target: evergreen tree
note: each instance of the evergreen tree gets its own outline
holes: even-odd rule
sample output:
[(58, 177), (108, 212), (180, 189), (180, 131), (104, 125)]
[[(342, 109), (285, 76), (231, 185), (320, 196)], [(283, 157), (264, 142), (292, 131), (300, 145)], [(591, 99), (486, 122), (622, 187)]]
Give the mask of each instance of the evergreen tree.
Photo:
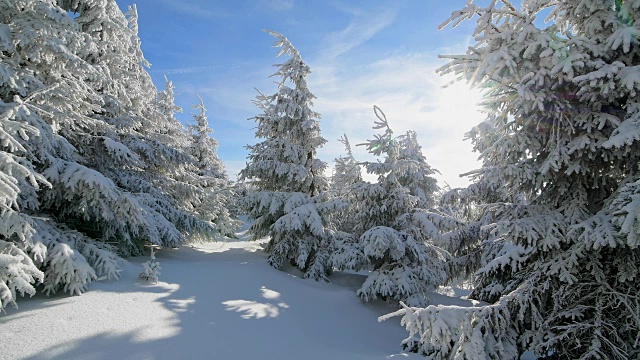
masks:
[[(67, 214), (54, 212), (55, 218), (46, 211), (49, 193), (59, 185), (59, 169), (64, 168), (63, 175), (69, 201), (78, 193), (86, 195), (86, 200), (100, 201), (96, 207), (108, 202), (122, 200), (120, 210), (114, 206), (108, 216), (126, 208), (128, 203), (116, 193), (98, 194), (102, 187), (111, 185), (102, 177), (78, 163), (77, 149), (72, 143), (86, 131), (100, 129), (100, 123), (86, 116), (100, 107), (100, 97), (86, 84), (90, 81), (104, 81), (106, 74), (85, 60), (94, 44), (80, 32), (73, 21), (64, 10), (50, 2), (35, 1), (26, 3), (4, 2), (0, 4), (0, 107), (1, 138), (0, 155), (4, 158), (0, 166), (2, 182), (2, 209), (0, 213), (0, 240), (2, 244), (2, 264), (0, 268), (1, 309), (8, 304), (15, 304), (16, 292), (34, 294), (34, 281), (44, 282), (46, 292), (55, 291), (61, 283), (65, 283), (64, 289), (74, 293), (84, 290), (85, 285), (96, 277), (95, 269), (87, 268), (87, 261), (96, 267), (100, 264), (108, 264), (99, 275), (117, 277), (117, 267), (114, 255), (103, 256), (109, 247), (70, 231), (55, 219)], [(87, 202), (77, 202), (77, 210), (86, 213)], [(117, 225), (125, 225), (128, 221), (124, 220)]]
[(266, 191), (277, 191), (300, 192), (314, 196), (327, 189), (327, 180), (323, 174), (326, 167), (325, 163), (316, 158), (317, 148), (326, 143), (325, 139), (321, 137), (319, 123), (320, 115), (311, 109), (315, 96), (308, 90), (306, 78), (312, 72), (300, 55), (287, 38), (276, 32), (266, 31), (277, 39), (273, 46), (281, 48), (277, 56), (284, 55), (291, 56), (286, 62), (274, 65), (279, 68), (272, 76), (282, 78), (278, 83), (278, 92), (270, 96), (260, 93), (253, 102), (264, 112), (253, 119), (258, 123), (256, 137), (265, 140), (257, 144), (248, 146), (250, 163), (241, 171), (241, 179), (252, 179), (253, 184)]
[[(125, 255), (141, 253), (143, 241), (168, 246), (177, 246), (194, 233), (212, 233), (212, 228), (192, 215), (183, 199), (193, 195), (195, 188), (182, 180), (184, 165), (191, 160), (190, 156), (179, 149), (180, 145), (163, 143), (167, 140), (165, 129), (176, 122), (172, 115), (167, 119), (155, 101), (158, 93), (145, 69), (148, 64), (142, 54), (137, 33), (137, 12), (135, 6), (129, 8), (128, 19), (119, 9), (115, 1), (104, 0), (95, 2), (71, 1), (61, 2), (63, 10), (76, 12), (77, 16), (71, 19), (75, 27), (82, 30), (83, 38), (93, 44), (88, 46), (87, 62), (106, 74), (100, 82), (86, 80), (80, 83), (99, 96), (100, 106), (85, 114), (97, 127), (78, 130), (77, 122), (61, 129), (80, 155), (82, 165), (98, 172), (103, 178), (104, 189), (110, 186), (122, 196), (117, 205), (126, 204), (125, 213), (117, 217), (119, 222), (134, 219), (134, 224), (114, 227), (116, 221), (96, 221), (111, 211), (89, 206), (90, 215), (85, 214), (82, 220), (75, 218), (76, 203), (65, 199), (68, 193), (55, 190), (64, 187), (62, 183), (46, 194), (44, 205), (68, 216), (65, 223), (73, 223), (73, 227), (92, 236), (107, 239), (117, 238), (119, 251)], [(83, 175), (73, 167), (61, 167), (59, 163), (49, 174), (77, 173), (76, 179)], [(65, 176), (54, 178), (65, 181)]]
[(417, 198), (416, 208), (429, 209), (435, 205), (435, 194), (440, 190), (436, 180), (433, 176), (437, 171), (428, 164), (419, 144), (417, 140), (417, 133), (411, 129), (403, 136), (399, 137), (399, 159), (406, 160), (406, 167), (403, 172), (399, 174), (398, 182), (403, 186), (408, 188), (411, 194)]
[(449, 189), (442, 194), (438, 206), (429, 213), (429, 219), (438, 230), (434, 235), (435, 241), (450, 252), (453, 257), (448, 263), (448, 283), (456, 284), (473, 282), (475, 273), (489, 259), (483, 252), (483, 245), (499, 238), (492, 230), (492, 225), (495, 221), (494, 213), (486, 210), (483, 204), (492, 203), (498, 200), (496, 191), (485, 187), (480, 183), (475, 183), (465, 188)]
[(362, 181), (361, 167), (353, 155), (352, 148), (346, 134), (338, 139), (345, 146), (346, 156), (342, 156), (335, 159), (336, 165), (331, 180), (331, 184), (332, 190), (336, 196), (341, 197), (350, 192), (350, 187)]
[(214, 233), (215, 228), (184, 209), (180, 192), (169, 191), (176, 188), (172, 173), (181, 171), (180, 164), (192, 158), (174, 146), (163, 143), (165, 124), (168, 120), (154, 104), (157, 92), (146, 70), (137, 33), (137, 15), (135, 7), (130, 8), (128, 19), (113, 0), (82, 1), (54, 1), (0, 2), (0, 155), (3, 159), (0, 166), (0, 245), (0, 284), (1, 307), (15, 303), (15, 291), (32, 294), (34, 281), (42, 281), (46, 292), (61, 290), (80, 294), (92, 280), (102, 276), (118, 278), (117, 255), (138, 254), (146, 242), (175, 247), (192, 233)]
[(404, 301), (417, 306), (428, 304), (428, 292), (446, 281), (445, 262), (449, 254), (431, 242), (430, 236), (433, 226), (425, 216), (426, 210), (418, 205), (433, 203), (433, 197), (437, 189), (436, 181), (432, 176), (435, 172), (426, 162), (415, 139), (415, 131), (395, 138), (385, 116), (379, 108), (374, 107), (377, 118), (374, 129), (386, 129), (383, 135), (376, 134), (374, 139), (364, 144), (372, 155), (385, 155), (384, 162), (364, 162), (367, 172), (378, 176), (377, 183), (360, 182), (351, 187), (353, 194), (349, 210), (353, 215), (353, 236), (339, 241), (331, 261), (337, 269), (371, 270), (371, 273), (357, 293), (364, 302), (380, 298), (394, 303)]
[[(137, 11), (135, 6), (130, 7), (126, 18), (115, 2), (102, 0), (99, 5), (87, 7), (83, 2), (73, 1), (74, 10), (79, 12), (76, 20), (100, 45), (94, 57), (96, 63), (109, 69), (109, 86), (102, 87), (100, 91), (105, 103), (104, 111), (96, 116), (113, 125), (115, 132), (111, 136), (131, 151), (138, 161), (125, 167), (122, 162), (102, 161), (99, 169), (120, 187), (133, 195), (147, 216), (148, 229), (143, 239), (154, 244), (166, 246), (177, 246), (192, 238), (208, 239), (217, 232), (209, 221), (200, 220), (191, 200), (198, 197), (202, 191), (192, 182), (193, 159), (189, 153), (191, 137), (175, 118), (175, 113), (181, 110), (174, 103), (173, 85), (167, 80), (165, 91), (158, 92), (145, 68), (148, 64), (142, 53), (137, 32)], [(140, 238), (130, 253), (140, 254), (142, 242)]]
[(330, 186), (331, 192), (331, 196), (344, 204), (343, 209), (332, 215), (332, 222), (337, 230), (348, 233), (352, 231), (356, 224), (354, 218), (350, 212), (349, 203), (354, 203), (353, 187), (357, 184), (363, 182), (360, 164), (355, 160), (348, 138), (345, 134), (338, 140), (345, 145), (346, 155), (336, 158), (334, 172), (331, 178)]
[(156, 115), (159, 119), (158, 124), (163, 127), (156, 129), (156, 139), (177, 149), (186, 150), (190, 147), (191, 141), (189, 132), (176, 117), (176, 113), (182, 113), (183, 109), (175, 104), (175, 88), (172, 82), (164, 75), (165, 83), (165, 89), (158, 92), (153, 102), (153, 107), (156, 111)]
[(288, 39), (279, 33), (268, 31), (276, 40), (274, 46), (281, 48), (278, 56), (283, 54), (291, 57), (285, 63), (275, 65), (279, 68), (273, 76), (280, 77), (277, 93), (270, 95), (258, 94), (255, 103), (263, 112), (253, 119), (258, 123), (256, 137), (264, 140), (249, 147), (249, 161), (240, 174), (241, 180), (248, 180), (258, 190), (249, 194), (243, 201), (250, 219), (254, 221), (249, 229), (254, 239), (272, 236), (266, 248), (270, 254), (269, 263), (278, 269), (290, 262), (305, 272), (305, 277), (317, 279), (325, 278), (330, 271), (328, 260), (332, 231), (325, 227), (329, 209), (334, 205), (324, 202), (322, 195), (329, 185), (324, 173), (326, 163), (316, 158), (317, 149), (327, 141), (321, 137), (318, 120), (321, 116), (311, 109), (314, 96), (307, 87), (306, 79), (311, 71)]
[[(451, 60), (440, 72), (455, 74), (485, 88), (487, 119), (468, 134), (480, 155), (484, 166), (473, 175), (476, 183), (466, 194), (478, 200), (483, 210), (475, 224), (485, 224), (486, 229), (472, 232), (477, 238), (469, 243), (481, 251), (472, 298), (487, 301), (489, 305), (473, 308), (432, 307), (400, 310), (412, 336), (404, 343), (436, 359), (453, 358), (492, 358), (516, 359), (524, 350), (533, 350), (540, 358), (603, 359), (630, 359), (640, 357), (640, 275), (639, 216), (640, 170), (639, 77), (640, 53), (636, 37), (640, 10), (639, 1), (568, 1), (524, 0), (519, 9), (507, 1), (493, 2), (485, 6), (468, 2), (465, 8), (454, 13), (446, 23), (457, 24), (464, 19), (478, 17), (475, 34), (477, 42), (465, 55), (445, 56)], [(534, 20), (544, 11), (549, 24), (539, 28)]]
[(228, 178), (224, 165), (217, 155), (218, 141), (210, 136), (214, 131), (209, 127), (204, 104), (200, 97), (200, 103), (192, 107), (199, 112), (194, 114), (195, 124), (190, 126), (192, 134), (192, 142), (190, 153), (195, 158), (196, 174), (196, 184), (202, 189), (202, 193), (195, 200), (195, 210), (199, 217), (214, 224), (219, 234), (226, 236), (233, 236), (239, 225), (238, 221), (232, 219), (228, 209), (229, 204), (234, 196), (232, 185)]
[(217, 150), (219, 145), (218, 141), (210, 136), (215, 131), (209, 127), (208, 118), (206, 114), (206, 109), (203, 100), (199, 97), (200, 103), (192, 107), (198, 111), (194, 116), (195, 124), (190, 126), (192, 137), (191, 155), (195, 157), (197, 166), (199, 170), (199, 175), (212, 177), (216, 179), (227, 180), (227, 176), (226, 171), (222, 162), (218, 157)]

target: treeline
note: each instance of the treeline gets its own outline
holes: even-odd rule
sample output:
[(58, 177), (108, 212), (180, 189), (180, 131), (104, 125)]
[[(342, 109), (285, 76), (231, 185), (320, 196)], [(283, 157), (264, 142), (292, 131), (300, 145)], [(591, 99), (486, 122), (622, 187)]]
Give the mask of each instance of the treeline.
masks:
[[(356, 294), (364, 301), (380, 299), (402, 306), (398, 314), (411, 334), (402, 344), (433, 359), (513, 359), (530, 350), (542, 358), (623, 359), (640, 357), (640, 104), (640, 52), (637, 40), (640, 11), (639, 1), (523, 0), (518, 7), (505, 0), (480, 6), (470, 1), (442, 26), (476, 18), (475, 42), (465, 54), (444, 56), (450, 62), (439, 70), (484, 89), (486, 119), (466, 134), (484, 164), (470, 174), (473, 184), (463, 189), (439, 188), (413, 131), (395, 135), (384, 111), (374, 106), (372, 139), (362, 144), (378, 161), (355, 160), (346, 134), (342, 139), (346, 155), (337, 159), (332, 177), (325, 175), (329, 164), (317, 158), (317, 149), (326, 143), (320, 132), (320, 115), (312, 109), (314, 97), (305, 80), (312, 71), (286, 36), (269, 31), (285, 59), (273, 75), (281, 80), (274, 95), (257, 94), (256, 139), (236, 187), (231, 186), (217, 154), (202, 102), (196, 105), (195, 124), (185, 129), (176, 119), (172, 84), (158, 92), (147, 74), (137, 32), (135, 6), (125, 16), (112, 1), (40, 1), (0, 2), (0, 191), (2, 222), (0, 226), (0, 297), (3, 307), (15, 302), (16, 292), (33, 293), (38, 281), (48, 293), (60, 289), (78, 294), (97, 276), (117, 277), (117, 255), (139, 255), (145, 244), (171, 246), (232, 233), (235, 225), (227, 210), (235, 187), (240, 208), (252, 221), (250, 231), (254, 239), (267, 237), (268, 262), (276, 268), (295, 266), (309, 279), (330, 281), (333, 270), (367, 270), (369, 275)], [(470, 297), (483, 303), (469, 308), (429, 304), (429, 293), (439, 286), (463, 281), (471, 285)], [(377, 177), (375, 182), (363, 181), (362, 171)], [(547, 25), (539, 27), (537, 17), (547, 13)]]
[(114, 1), (35, 1), (3, 1), (0, 5), (0, 310), (16, 301), (17, 294), (35, 294), (37, 283), (46, 294), (61, 290), (74, 294), (85, 291), (89, 283), (99, 277), (118, 278), (118, 257), (142, 254), (146, 245), (177, 247), (186, 242), (212, 239), (216, 236), (233, 234), (236, 223), (229, 215), (227, 204), (233, 192), (224, 167), (216, 155), (217, 143), (210, 135), (204, 104), (195, 105), (194, 125), (185, 127), (174, 117), (181, 109), (174, 104), (174, 87), (168, 79), (163, 90), (156, 89), (146, 69), (149, 65), (141, 52), (135, 5), (125, 15)]

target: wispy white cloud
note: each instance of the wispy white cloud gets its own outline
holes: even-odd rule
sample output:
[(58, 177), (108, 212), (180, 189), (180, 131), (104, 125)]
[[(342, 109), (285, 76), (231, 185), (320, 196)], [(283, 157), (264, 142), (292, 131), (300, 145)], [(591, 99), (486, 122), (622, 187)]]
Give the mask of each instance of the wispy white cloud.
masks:
[[(343, 134), (347, 134), (353, 145), (369, 140), (378, 131), (371, 129), (375, 117), (371, 108), (376, 104), (384, 110), (395, 133), (399, 135), (411, 129), (416, 131), (428, 162), (443, 174), (438, 179), (453, 186), (464, 186), (469, 182), (457, 176), (478, 167), (477, 154), (472, 153), (470, 143), (463, 141), (465, 133), (482, 120), (482, 116), (473, 105), (480, 99), (478, 94), (468, 90), (463, 83), (443, 90), (442, 85), (448, 82), (434, 72), (444, 62), (436, 57), (438, 53), (461, 53), (467, 47), (463, 44), (444, 50), (405, 52), (397, 50), (393, 54), (365, 53), (366, 48), (350, 51), (365, 42), (394, 21), (395, 10), (361, 12), (347, 8), (353, 15), (352, 20), (343, 30), (326, 36), (321, 54), (304, 54), (313, 72), (309, 79), (309, 88), (317, 96), (314, 109), (322, 114), (321, 126), (324, 137), (329, 141), (319, 152), (319, 157), (333, 165), (332, 160), (344, 152), (343, 146), (336, 140)], [(254, 86), (266, 93), (271, 93), (275, 88), (267, 76), (273, 72), (269, 63), (224, 75), (207, 76), (207, 86), (186, 85), (178, 89), (184, 94), (196, 92), (203, 96), (212, 116), (225, 123), (212, 123), (221, 146), (220, 150), (231, 178), (245, 166), (245, 153), (241, 145), (256, 143), (252, 138), (254, 123), (246, 120), (260, 111), (250, 102), (256, 95)], [(214, 64), (210, 66), (160, 70), (156, 71), (174, 75), (195, 73), (218, 69), (221, 65)], [(361, 160), (374, 159), (360, 146), (354, 148), (356, 157)], [(372, 61), (353, 66), (354, 58), (368, 58)], [(223, 125), (229, 129), (217, 131)]]
[(329, 61), (333, 60), (365, 42), (371, 38), (377, 33), (392, 23), (397, 18), (397, 6), (389, 5), (382, 8), (363, 10), (352, 8), (347, 8), (343, 6), (337, 7), (338, 10), (349, 13), (353, 16), (349, 24), (342, 30), (329, 34), (325, 39), (322, 48), (323, 48), (322, 61)]
[(205, 5), (201, 5), (196, 2), (191, 1), (171, 0), (156, 0), (160, 3), (170, 7), (175, 11), (194, 16), (200, 17), (211, 18), (223, 16), (226, 16), (226, 13), (218, 9), (216, 11), (210, 10), (210, 6), (213, 2), (208, 1), (204, 3)]
[(232, 69), (250, 65), (248, 62), (237, 62), (239, 63), (227, 64), (229, 63), (221, 64), (215, 64), (206, 66), (196, 67), (173, 68), (171, 69), (151, 69), (150, 72), (157, 73), (161, 73), (167, 75), (175, 75), (197, 73), (218, 71), (224, 69)]
[[(345, 152), (337, 138), (343, 134), (348, 134), (352, 144), (362, 143), (378, 132), (372, 129), (374, 117), (372, 106), (377, 105), (385, 112), (395, 133), (399, 135), (409, 130), (417, 131), (419, 140), (429, 163), (443, 174), (438, 179), (452, 186), (465, 186), (469, 180), (459, 178), (459, 174), (467, 172), (478, 167), (477, 154), (472, 154), (470, 142), (463, 142), (464, 134), (483, 119), (475, 105), (480, 99), (479, 94), (468, 89), (467, 84), (456, 84), (448, 88), (441, 87), (451, 79), (443, 79), (434, 70), (441, 64), (434, 53), (392, 55), (369, 64), (364, 64), (357, 70), (342, 71), (338, 63), (316, 69), (320, 76), (311, 76), (310, 87), (317, 97), (316, 108), (323, 116), (322, 125), (323, 135), (329, 142), (319, 153), (324, 160), (332, 159)], [(355, 156), (362, 160), (373, 158), (363, 147), (355, 147)]]
[(260, 2), (262, 6), (272, 10), (273, 11), (287, 11), (293, 9), (294, 5), (294, 1), (292, 0), (261, 0), (261, 2)]
[[(330, 34), (325, 38), (322, 53), (309, 61), (313, 73), (309, 80), (309, 86), (316, 96), (315, 109), (322, 114), (323, 135), (329, 142), (318, 152), (322, 159), (329, 161), (344, 153), (343, 146), (336, 140), (343, 134), (347, 134), (353, 146), (372, 138), (376, 131), (371, 128), (374, 120), (373, 105), (379, 106), (386, 114), (395, 133), (399, 135), (409, 130), (415, 130), (429, 163), (441, 172), (439, 180), (455, 187), (468, 185), (469, 180), (458, 175), (480, 167), (469, 141), (463, 141), (465, 133), (483, 119), (476, 104), (481, 100), (478, 91), (471, 91), (466, 84), (459, 83), (447, 88), (442, 87), (452, 79), (439, 76), (435, 70), (445, 62), (437, 57), (439, 53), (463, 53), (471, 38), (447, 48), (416, 52), (400, 51), (385, 55), (360, 48), (358, 53), (348, 51), (364, 43), (393, 22), (397, 15), (397, 9), (390, 7), (383, 9), (363, 10), (341, 7), (341, 11), (353, 14), (351, 22), (343, 30)], [(362, 161), (374, 158), (363, 147), (354, 147), (355, 156)], [(371, 59), (371, 61), (352, 64), (359, 59)]]

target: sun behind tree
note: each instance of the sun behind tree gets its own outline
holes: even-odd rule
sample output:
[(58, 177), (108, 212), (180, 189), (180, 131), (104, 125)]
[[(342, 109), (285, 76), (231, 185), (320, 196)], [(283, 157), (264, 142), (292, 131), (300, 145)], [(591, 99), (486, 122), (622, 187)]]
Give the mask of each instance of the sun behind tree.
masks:
[[(464, 55), (444, 56), (451, 60), (440, 72), (451, 73), (485, 89), (486, 120), (471, 130), (468, 135), (484, 164), (473, 176), (475, 183), (460, 196), (474, 198), (482, 213), (471, 218), (472, 226), (463, 226), (475, 239), (475, 249), (479, 254), (471, 297), (490, 304), (473, 308), (436, 307), (403, 310), (408, 330), (421, 337), (407, 339), (406, 345), (435, 359), (464, 358), (516, 359), (526, 350), (533, 350), (538, 357), (557, 359), (636, 359), (640, 357), (640, 267), (640, 48), (637, 40), (640, 5), (639, 1), (524, 0), (518, 8), (506, 0), (478, 6), (471, 1), (446, 22), (455, 25), (464, 20), (478, 17), (475, 33), (477, 41)], [(547, 13), (549, 22), (543, 29), (536, 26), (536, 17)]]

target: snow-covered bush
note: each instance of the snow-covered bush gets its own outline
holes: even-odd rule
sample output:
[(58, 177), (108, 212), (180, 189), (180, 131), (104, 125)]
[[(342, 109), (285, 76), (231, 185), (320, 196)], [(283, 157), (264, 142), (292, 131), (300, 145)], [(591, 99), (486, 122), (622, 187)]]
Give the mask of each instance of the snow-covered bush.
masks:
[[(468, 134), (484, 165), (473, 174), (475, 183), (467, 194), (479, 200), (480, 215), (473, 223), (481, 225), (471, 232), (477, 239), (468, 243), (479, 250), (472, 297), (490, 304), (473, 311), (473, 316), (453, 316), (460, 321), (457, 325), (450, 323), (451, 311), (444, 307), (400, 311), (407, 328), (421, 334), (415, 348), (436, 359), (449, 358), (457, 354), (438, 348), (473, 349), (473, 355), (504, 348), (503, 353), (486, 353), (491, 358), (517, 358), (524, 350), (532, 350), (540, 357), (582, 359), (630, 359), (640, 357), (640, 301), (636, 289), (640, 288), (639, 198), (640, 190), (640, 76), (640, 50), (636, 38), (640, 9), (639, 1), (556, 1), (524, 0), (518, 8), (506, 1), (480, 5), (470, 1), (462, 10), (454, 12), (445, 25), (477, 17), (476, 42), (464, 55), (445, 56), (452, 61), (439, 71), (454, 74), (486, 89), (484, 102), (487, 118)], [(434, 332), (426, 325), (446, 321), (448, 328), (479, 329), (482, 337)], [(535, 19), (545, 13), (549, 22), (543, 27)]]
[(384, 155), (384, 161), (363, 163), (367, 171), (378, 176), (377, 183), (359, 182), (351, 186), (352, 195), (349, 199), (349, 211), (353, 218), (349, 221), (355, 225), (350, 236), (343, 236), (336, 243), (335, 250), (331, 257), (332, 264), (338, 269), (371, 270), (371, 273), (357, 293), (362, 300), (368, 301), (380, 298), (395, 303), (403, 301), (415, 306), (428, 305), (428, 292), (446, 281), (445, 262), (448, 258), (448, 253), (431, 242), (432, 225), (424, 214), (429, 210), (418, 206), (432, 204), (437, 187), (436, 180), (431, 176), (435, 172), (426, 162), (415, 139), (415, 133), (411, 132), (394, 138), (385, 116), (379, 108), (374, 107), (377, 118), (374, 129), (386, 129), (383, 135), (376, 134), (374, 139), (364, 144), (370, 152), (377, 156)]
[(268, 32), (277, 39), (274, 46), (281, 48), (278, 54), (291, 56), (285, 63), (275, 65), (279, 68), (274, 75), (280, 78), (277, 93), (270, 95), (258, 94), (255, 103), (263, 112), (254, 118), (257, 123), (256, 138), (265, 139), (254, 145), (247, 146), (250, 152), (247, 165), (240, 173), (240, 179), (249, 182), (256, 190), (248, 194), (242, 201), (250, 220), (255, 220), (249, 229), (254, 239), (272, 236), (266, 248), (270, 254), (269, 263), (278, 269), (289, 262), (306, 272), (304, 276), (322, 280), (331, 270), (328, 260), (328, 251), (333, 233), (325, 227), (328, 222), (323, 209), (334, 205), (320, 203), (326, 200), (322, 195), (327, 189), (329, 183), (323, 173), (328, 164), (316, 158), (317, 148), (327, 142), (321, 137), (318, 120), (321, 116), (311, 109), (314, 96), (307, 87), (306, 79), (311, 71), (287, 38), (277, 32)]

